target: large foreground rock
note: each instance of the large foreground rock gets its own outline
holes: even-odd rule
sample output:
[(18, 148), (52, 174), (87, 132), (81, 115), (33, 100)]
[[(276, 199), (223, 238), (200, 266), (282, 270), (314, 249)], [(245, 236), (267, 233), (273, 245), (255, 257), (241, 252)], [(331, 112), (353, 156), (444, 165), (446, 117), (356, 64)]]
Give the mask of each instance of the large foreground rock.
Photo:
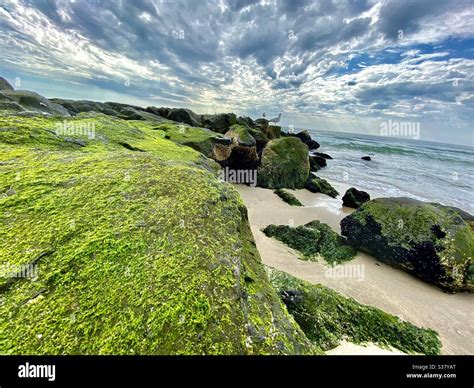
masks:
[(455, 209), (432, 203), (431, 204), (407, 198), (379, 198), (365, 203), (356, 211), (341, 221), (341, 234), (347, 237), (349, 243), (358, 249), (367, 252), (382, 261), (413, 274), (430, 283), (436, 284), (446, 290), (453, 291), (474, 291), (474, 236), (472, 228)]
[[(29, 355), (102, 354), (292, 354), (313, 352), (313, 347), (286, 310), (269, 282), (253, 240), (244, 206), (237, 192), (232, 186), (217, 179), (217, 164), (188, 147), (181, 146), (163, 138), (164, 132), (154, 129), (154, 123), (135, 123), (98, 114), (93, 118), (84, 113), (66, 121), (79, 127), (94, 121), (98, 132), (94, 139), (85, 138), (83, 147), (75, 147), (53, 132), (57, 119), (0, 116), (0, 127), (16, 129), (0, 132), (0, 255), (2, 267), (10, 269), (0, 275), (0, 353), (5, 354)], [(33, 264), (37, 266), (36, 279), (20, 277), (15, 274)]]
[(293, 137), (287, 137), (270, 141), (262, 153), (261, 164), (258, 170), (258, 185), (262, 187), (271, 188), (285, 188), (296, 189), (304, 187), (309, 174), (309, 168), (308, 147), (298, 139)]

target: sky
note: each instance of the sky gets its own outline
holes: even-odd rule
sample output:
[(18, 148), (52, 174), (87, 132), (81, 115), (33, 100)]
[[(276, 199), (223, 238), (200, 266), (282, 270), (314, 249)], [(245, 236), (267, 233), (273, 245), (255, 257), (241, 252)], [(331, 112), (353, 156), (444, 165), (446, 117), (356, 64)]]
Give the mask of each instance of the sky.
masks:
[(281, 124), (285, 126), (380, 135), (388, 123), (420, 125), (420, 139), (474, 146), (474, 0), (191, 0), (0, 0), (0, 73), (18, 89), (34, 90), (48, 97), (124, 102), (145, 106), (188, 107), (199, 113), (230, 112), (258, 118), (265, 112), (268, 119), (282, 113)]

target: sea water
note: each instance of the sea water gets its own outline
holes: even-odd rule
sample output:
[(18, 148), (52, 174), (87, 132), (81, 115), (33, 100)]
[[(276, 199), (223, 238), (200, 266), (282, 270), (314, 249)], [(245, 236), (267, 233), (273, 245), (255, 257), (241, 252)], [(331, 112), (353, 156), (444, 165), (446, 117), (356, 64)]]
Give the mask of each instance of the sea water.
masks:
[[(458, 207), (472, 214), (474, 213), (474, 139), (472, 144), (460, 145), (446, 144), (409, 139), (311, 130), (311, 136), (322, 145), (317, 151), (329, 154), (334, 160), (327, 160), (327, 166), (318, 171), (317, 175), (326, 179), (346, 184), (370, 192), (373, 196), (396, 197), (404, 196), (426, 201), (435, 202)], [(372, 161), (361, 160), (361, 156), (370, 156)]]

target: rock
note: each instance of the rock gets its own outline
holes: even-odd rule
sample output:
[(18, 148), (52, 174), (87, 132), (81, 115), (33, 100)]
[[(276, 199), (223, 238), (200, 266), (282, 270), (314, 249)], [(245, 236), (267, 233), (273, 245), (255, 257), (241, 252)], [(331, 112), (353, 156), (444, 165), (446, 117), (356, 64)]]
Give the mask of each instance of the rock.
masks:
[(325, 194), (334, 198), (336, 198), (339, 194), (331, 185), (329, 182), (322, 178), (317, 177), (313, 175), (308, 177), (308, 179), (305, 186), (306, 189), (314, 193), (321, 193)]
[(256, 125), (254, 121), (249, 117), (247, 116), (243, 117), (241, 116), (237, 118), (237, 123), (243, 125), (245, 125), (251, 128), (255, 128)]
[(202, 115), (202, 126), (210, 129), (215, 132), (223, 134), (227, 132), (231, 127), (233, 125), (237, 123), (237, 119), (235, 113), (222, 113), (224, 114), (206, 115)]
[(358, 208), (364, 203), (370, 200), (370, 195), (364, 191), (360, 191), (353, 187), (352, 187), (347, 190), (342, 199), (343, 203), (343, 206), (349, 207), (357, 209)]
[(319, 152), (312, 152), (312, 155), (321, 157), (325, 159), (334, 159), (331, 156), (325, 153)]
[(248, 131), (256, 141), (257, 150), (258, 156), (259, 154), (260, 156), (263, 151), (263, 150), (270, 140), (260, 129), (251, 128), (247, 127)]
[(64, 117), (69, 117), (70, 115), (66, 109), (60, 105), (50, 101), (46, 98), (34, 92), (23, 90), (2, 90), (0, 93), (0, 106), (7, 110), (9, 106), (13, 110), (20, 112), (55, 116)]
[(292, 206), (303, 206), (303, 204), (292, 194), (282, 189), (278, 189), (273, 192), (277, 195), (285, 202)]
[[(437, 333), (431, 329), (418, 327), (396, 316), (391, 315), (377, 308), (362, 304), (320, 284), (314, 284), (296, 278), (284, 272), (268, 268), (269, 276), (271, 282), (290, 312), (307, 336), (314, 344), (327, 351), (336, 347), (343, 341), (356, 343), (369, 342), (384, 346), (388, 345), (407, 353), (414, 353), (432, 355), (440, 354), (441, 342)], [(338, 268), (344, 270), (345, 266), (336, 266), (329, 269), (329, 276), (337, 275)]]
[(326, 159), (324, 158), (323, 157), (310, 155), (309, 157), (310, 165), (310, 170), (315, 172), (324, 167), (327, 165)]
[(301, 140), (301, 141), (307, 145), (310, 150), (316, 149), (320, 147), (319, 143), (313, 140), (307, 130), (305, 130), (293, 135), (297, 137)]
[(304, 187), (309, 175), (309, 170), (308, 147), (296, 138), (289, 137), (272, 140), (268, 143), (262, 154), (260, 167), (258, 169), (258, 185), (262, 187), (271, 188), (286, 188), (295, 189)]
[(281, 130), (281, 126), (273, 125), (269, 125), (263, 132), (265, 133), (267, 137), (271, 140), (275, 139), (280, 138)]
[(189, 109), (179, 108), (172, 108), (169, 112), (167, 118), (170, 120), (187, 124), (191, 126), (198, 127), (202, 127), (202, 122), (201, 117)]
[(322, 223), (318, 220), (314, 220), (302, 226), (293, 227), (286, 225), (270, 225), (263, 229), (263, 233), (268, 237), (273, 237), (303, 254), (302, 259), (306, 260), (317, 261), (320, 254), (329, 264), (338, 264), (353, 259), (357, 252), (351, 247), (346, 244), (345, 239), (332, 230), (327, 224)]
[[(0, 281), (1, 304), (0, 309), (1, 351), (11, 354), (107, 354), (188, 355), (303, 354), (320, 353), (305, 336), (284, 307), (263, 266), (252, 235), (246, 209), (237, 191), (230, 185), (218, 181), (218, 165), (194, 150), (164, 139), (166, 131), (153, 130), (155, 126), (179, 127), (176, 123), (134, 123), (97, 114), (98, 135), (94, 141), (85, 141), (84, 151), (78, 151), (46, 129), (54, 129), (59, 120), (54, 117), (32, 118), (3, 115), (1, 126), (18, 130), (1, 132), (0, 153), (9, 166), (1, 166), (0, 196), (13, 184), (18, 194), (2, 198), (2, 220), (8, 217), (8, 225), (2, 222), (0, 252), (3, 267), (18, 268), (18, 257), (39, 266), (37, 282), (3, 271)], [(91, 121), (86, 113), (67, 119), (68, 123), (80, 126)], [(221, 136), (206, 129), (193, 127), (194, 140), (198, 141), (200, 136)], [(131, 152), (123, 149), (125, 143), (144, 152)], [(21, 173), (21, 179), (15, 184), (15, 166)], [(85, 342), (83, 327), (88, 330)], [(31, 134), (37, 135), (32, 142)]]
[(85, 112), (95, 112), (116, 116), (118, 112), (112, 108), (104, 103), (97, 102), (85, 100), (70, 100), (54, 98), (49, 100), (62, 106), (67, 109), (71, 116), (74, 116), (80, 113)]
[(170, 108), (163, 107), (159, 107), (159, 108), (153, 106), (149, 106), (144, 110), (148, 112), (164, 118), (167, 118), (170, 111)]
[(8, 81), (2, 77), (0, 77), (0, 90), (14, 90), (14, 89)]
[(347, 237), (349, 243), (356, 248), (372, 255), (379, 260), (400, 269), (408, 272), (430, 283), (435, 284), (448, 291), (474, 291), (474, 265), (472, 259), (474, 255), (474, 233), (470, 226), (455, 209), (435, 203), (427, 203), (407, 198), (378, 198), (365, 203), (357, 210), (341, 221), (341, 230), (343, 235)]
[(221, 160), (221, 165), (224, 165), (234, 169), (249, 169), (256, 168), (258, 163), (258, 156), (257, 152), (256, 141), (250, 134), (246, 127), (238, 124), (234, 124), (231, 129), (224, 135), (232, 140), (231, 153), (224, 164)]
[(369, 156), (365, 156), (361, 157), (362, 160), (371, 161), (371, 157)]
[(256, 120), (255, 121), (255, 127), (259, 129), (263, 132), (266, 133), (266, 129), (267, 130), (269, 125), (269, 121), (264, 118), (260, 118)]

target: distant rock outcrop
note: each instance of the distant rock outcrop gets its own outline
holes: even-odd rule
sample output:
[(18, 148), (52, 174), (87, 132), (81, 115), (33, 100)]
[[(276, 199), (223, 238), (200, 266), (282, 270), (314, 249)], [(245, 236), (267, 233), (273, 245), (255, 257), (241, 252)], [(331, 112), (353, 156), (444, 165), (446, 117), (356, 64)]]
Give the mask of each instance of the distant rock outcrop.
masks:
[(0, 91), (3, 90), (14, 90), (14, 89), (8, 81), (2, 77), (0, 77)]

